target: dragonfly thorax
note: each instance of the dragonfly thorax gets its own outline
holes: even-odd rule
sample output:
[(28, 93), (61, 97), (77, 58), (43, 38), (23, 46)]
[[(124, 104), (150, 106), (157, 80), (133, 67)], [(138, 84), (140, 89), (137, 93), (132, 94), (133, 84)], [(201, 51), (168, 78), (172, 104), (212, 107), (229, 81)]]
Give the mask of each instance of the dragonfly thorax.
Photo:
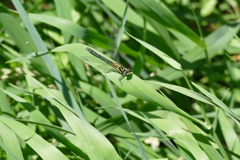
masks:
[(119, 64), (116, 66), (116, 70), (123, 75), (129, 75), (130, 74), (130, 70)]

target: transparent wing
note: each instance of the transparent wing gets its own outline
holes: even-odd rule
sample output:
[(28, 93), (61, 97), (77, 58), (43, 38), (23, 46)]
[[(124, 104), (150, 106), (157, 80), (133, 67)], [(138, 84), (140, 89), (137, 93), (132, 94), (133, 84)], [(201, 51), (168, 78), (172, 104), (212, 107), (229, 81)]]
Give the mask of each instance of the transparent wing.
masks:
[(96, 63), (96, 67), (94, 68), (99, 68), (103, 70), (105, 71), (103, 72), (108, 72), (109, 70), (114, 69), (112, 66), (103, 61), (99, 59), (94, 57), (94, 58), (90, 56), (83, 56), (82, 59), (84, 61), (87, 63), (90, 62)]
[[(103, 55), (88, 47), (86, 49), (89, 53), (93, 55), (94, 56), (90, 59), (82, 57), (83, 60), (88, 61), (93, 61), (94, 59), (98, 61), (96, 63), (102, 62), (101, 63), (105, 62), (106, 63), (105, 66), (109, 66), (113, 67), (108, 70), (111, 71), (117, 72), (121, 74), (121, 77), (118, 79), (120, 80), (131, 73), (128, 69), (121, 65), (121, 64), (109, 59), (110, 58), (106, 57)], [(95, 59), (96, 58), (98, 59)], [(99, 61), (100, 60), (102, 61)]]

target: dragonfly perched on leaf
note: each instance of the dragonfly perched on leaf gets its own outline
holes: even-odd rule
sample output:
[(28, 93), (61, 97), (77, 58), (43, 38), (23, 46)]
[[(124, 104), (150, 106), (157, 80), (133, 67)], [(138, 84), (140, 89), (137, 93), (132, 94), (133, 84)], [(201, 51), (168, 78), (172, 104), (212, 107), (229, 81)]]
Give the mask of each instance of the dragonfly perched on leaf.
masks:
[[(113, 71), (121, 74), (121, 77), (119, 79), (120, 83), (124, 77), (129, 75), (133, 73), (132, 72), (119, 63), (112, 61), (102, 56), (96, 52), (92, 49), (88, 47), (85, 49), (90, 53), (96, 57), (100, 59), (106, 63), (112, 66), (115, 69), (111, 69), (107, 72)], [(121, 39), (123, 32), (123, 30), (121, 28), (119, 33), (118, 29), (114, 28), (114, 30), (111, 37), (109, 42), (111, 47), (114, 47), (114, 51), (113, 55), (114, 59), (118, 58), (118, 50), (120, 45)]]
[(121, 77), (119, 79), (120, 82), (125, 76), (132, 74), (132, 72), (128, 69), (124, 67), (124, 66), (119, 63), (111, 61), (102, 56), (90, 48), (88, 47), (87, 46), (86, 50), (93, 55), (97, 57), (108, 64), (112, 66), (115, 69), (110, 69), (108, 72), (112, 71), (117, 72), (121, 74)]

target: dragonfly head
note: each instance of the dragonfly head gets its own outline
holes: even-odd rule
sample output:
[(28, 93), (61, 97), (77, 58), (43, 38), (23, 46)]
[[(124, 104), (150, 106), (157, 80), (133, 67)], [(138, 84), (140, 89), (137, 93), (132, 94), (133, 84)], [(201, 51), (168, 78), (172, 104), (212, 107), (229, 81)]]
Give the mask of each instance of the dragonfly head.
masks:
[(132, 74), (132, 72), (128, 69), (125, 68), (124, 73), (122, 74), (127, 75)]

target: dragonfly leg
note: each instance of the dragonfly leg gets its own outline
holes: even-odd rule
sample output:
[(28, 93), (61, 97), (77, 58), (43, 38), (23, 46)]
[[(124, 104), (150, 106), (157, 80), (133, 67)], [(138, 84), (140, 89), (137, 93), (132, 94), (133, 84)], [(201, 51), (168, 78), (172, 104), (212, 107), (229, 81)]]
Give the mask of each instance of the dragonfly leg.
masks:
[(125, 76), (126, 75), (121, 75), (121, 78), (120, 76), (119, 81), (121, 81)]
[[(108, 72), (108, 73), (112, 71), (112, 72), (116, 72), (119, 73), (119, 71), (114, 69), (110, 69)], [(121, 75), (119, 79), (120, 83), (121, 81), (125, 76), (126, 75)]]
[(126, 75), (121, 75), (121, 78), (120, 76), (119, 81), (121, 84), (122, 85), (121, 79), (122, 80), (125, 76)]

